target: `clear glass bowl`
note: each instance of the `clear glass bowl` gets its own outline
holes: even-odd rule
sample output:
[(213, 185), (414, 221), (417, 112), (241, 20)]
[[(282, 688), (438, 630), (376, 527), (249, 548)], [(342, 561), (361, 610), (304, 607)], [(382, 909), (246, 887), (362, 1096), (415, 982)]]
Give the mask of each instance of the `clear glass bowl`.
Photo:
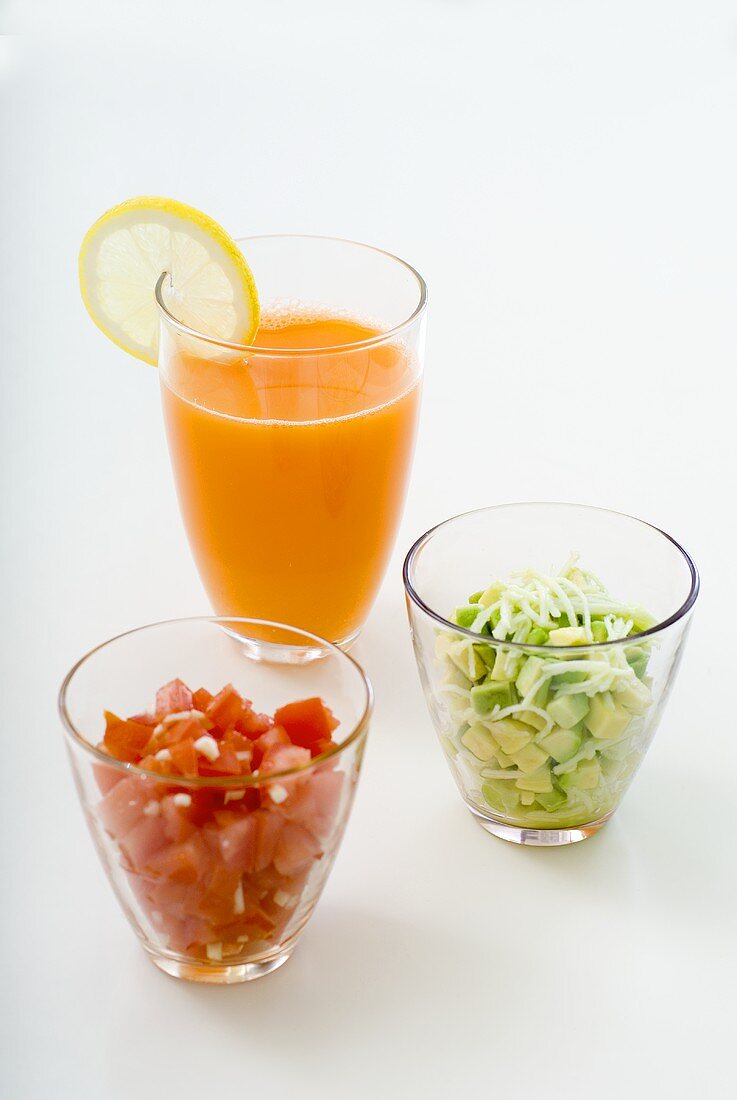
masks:
[[(447, 761), (466, 805), (489, 833), (519, 843), (558, 846), (587, 838), (604, 825), (618, 807), (653, 738), (679, 664), (699, 584), (697, 569), (686, 551), (666, 533), (638, 519), (602, 509), (566, 504), (516, 504), (485, 508), (449, 519), (424, 534), (409, 550), (403, 569), (411, 634), (426, 701)], [(576, 551), (582, 567), (598, 575), (614, 597), (649, 611), (657, 625), (620, 640), (565, 647), (504, 643), (457, 626), (449, 617), (472, 593), (527, 567), (554, 574)], [(580, 708), (589, 712), (570, 733), (556, 734), (558, 749), (548, 754), (547, 732), (529, 711), (521, 724), (501, 727), (491, 711), (484, 712), (483, 693), (470, 691), (492, 679), (491, 672), (498, 658), (518, 673), (530, 657), (548, 663), (546, 674), (557, 673), (539, 706), (546, 706), (548, 697), (576, 679), (576, 670), (564, 668), (568, 662), (594, 660), (623, 672), (603, 678), (600, 690), (588, 685)], [(533, 746), (514, 762), (509, 758), (529, 744)], [(537, 768), (534, 780), (519, 773)]]
[[(82, 658), (63, 680), (59, 703), (73, 772), (87, 822), (105, 871), (125, 914), (153, 963), (170, 975), (202, 982), (233, 983), (260, 977), (285, 963), (317, 902), (338, 849), (350, 811), (360, 767), (372, 704), (371, 686), (357, 663), (330, 643), (294, 628), (261, 620), (212, 618), (178, 620), (145, 626), (105, 642)], [(271, 713), (288, 702), (320, 696), (341, 723), (333, 735), (336, 745), (303, 768), (262, 776), (168, 778), (113, 759), (98, 747), (105, 729), (104, 710), (123, 716), (141, 713), (153, 703), (158, 688), (176, 678), (215, 693), (230, 682), (261, 712)], [(299, 654), (306, 646), (320, 658), (303, 664)]]

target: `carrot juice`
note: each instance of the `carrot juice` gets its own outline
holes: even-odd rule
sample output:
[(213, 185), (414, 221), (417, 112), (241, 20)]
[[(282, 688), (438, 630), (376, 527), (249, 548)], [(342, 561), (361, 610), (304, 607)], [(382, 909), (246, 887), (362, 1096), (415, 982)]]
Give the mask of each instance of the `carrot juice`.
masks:
[(377, 593), (392, 547), (406, 493), (419, 407), (419, 374), (413, 352), (399, 340), (382, 342), (380, 330), (348, 318), (297, 312), (264, 317), (248, 355), (232, 353), (213, 358), (197, 354), (182, 340), (162, 356), (162, 389), (164, 416), (180, 504), (191, 549), (215, 612), (284, 621), (336, 641), (349, 641), (360, 628)]

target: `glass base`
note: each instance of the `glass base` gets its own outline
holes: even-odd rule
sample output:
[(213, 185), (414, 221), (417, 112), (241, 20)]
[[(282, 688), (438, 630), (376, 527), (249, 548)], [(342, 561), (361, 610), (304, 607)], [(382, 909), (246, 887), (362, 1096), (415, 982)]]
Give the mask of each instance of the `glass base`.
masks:
[(501, 821), (479, 814), (477, 810), (469, 807), (476, 821), (489, 833), (503, 840), (522, 845), (547, 847), (568, 845), (582, 841), (596, 834), (607, 822), (611, 816), (610, 814), (594, 822), (563, 829), (541, 829), (529, 828), (507, 824)]
[(290, 957), (292, 951), (287, 951), (264, 961), (223, 964), (179, 960), (147, 951), (153, 963), (165, 973), (173, 977), (194, 982), (216, 984), (236, 984), (251, 981), (263, 977), (281, 967)]
[[(301, 665), (322, 659), (330, 652), (326, 647), (272, 642), (255, 638), (246, 638), (229, 628), (223, 627), (225, 632), (239, 642), (245, 655), (250, 659), (257, 662), (287, 665)], [(332, 643), (346, 653), (358, 639), (361, 627), (345, 638), (336, 640)]]

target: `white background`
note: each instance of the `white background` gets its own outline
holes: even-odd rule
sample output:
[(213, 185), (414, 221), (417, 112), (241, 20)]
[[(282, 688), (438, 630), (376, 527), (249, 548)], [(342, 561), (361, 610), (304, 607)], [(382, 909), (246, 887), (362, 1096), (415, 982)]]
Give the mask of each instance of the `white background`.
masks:
[[(493, 2), (178, 4), (15, 3), (0, 5), (3, 30), (44, 32), (2, 41), (2, 580), (2, 1001), (0, 1091), (11, 1100), (247, 1096), (329, 1098), (482, 1095), (516, 1098), (727, 1097), (735, 1094), (734, 1034), (737, 969), (734, 490), (737, 233), (737, 10), (717, 0), (501, 0)], [(375, 683), (377, 704), (364, 775), (345, 843), (317, 913), (288, 965), (262, 982), (239, 988), (198, 988), (166, 979), (145, 959), (107, 889), (76, 803), (55, 711), (55, 690), (68, 665), (91, 644), (141, 622), (208, 610), (179, 522), (161, 425), (155, 371), (124, 357), (87, 320), (78, 295), (75, 254), (87, 225), (110, 205), (135, 193), (170, 194), (209, 211), (235, 234), (300, 230), (362, 239), (403, 255), (426, 275), (431, 295), (425, 400), (412, 487), (392, 566), (357, 653)], [(571, 499), (635, 513), (671, 531), (695, 556), (705, 582), (686, 659), (655, 745), (617, 818), (597, 838), (564, 851), (522, 850), (483, 834), (461, 805), (434, 740), (410, 653), (400, 578), (402, 553), (418, 533), (448, 515), (482, 504), (527, 499)]]

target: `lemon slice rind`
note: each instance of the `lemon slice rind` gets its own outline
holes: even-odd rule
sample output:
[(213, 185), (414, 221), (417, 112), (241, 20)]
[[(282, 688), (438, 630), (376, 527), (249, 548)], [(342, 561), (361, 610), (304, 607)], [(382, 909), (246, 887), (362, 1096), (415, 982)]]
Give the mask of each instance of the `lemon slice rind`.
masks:
[(152, 365), (157, 363), (159, 316), (153, 289), (164, 270), (172, 276), (161, 287), (168, 310), (184, 325), (212, 339), (247, 346), (258, 330), (259, 306), (254, 278), (239, 248), (220, 225), (204, 213), (176, 200), (146, 196), (131, 199), (114, 207), (94, 223), (85, 236), (79, 253), (79, 277), (83, 303), (95, 323), (108, 338), (128, 353)]

